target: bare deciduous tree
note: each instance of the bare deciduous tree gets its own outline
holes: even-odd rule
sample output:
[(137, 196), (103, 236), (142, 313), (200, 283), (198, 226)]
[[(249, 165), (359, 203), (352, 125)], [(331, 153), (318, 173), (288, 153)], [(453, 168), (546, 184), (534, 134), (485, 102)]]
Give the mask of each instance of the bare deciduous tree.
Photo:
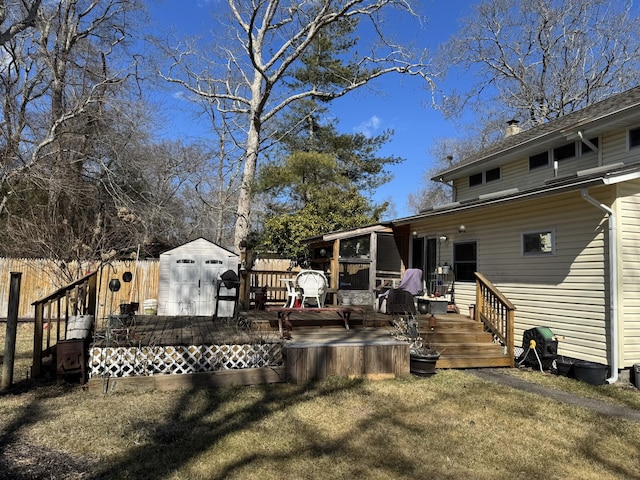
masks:
[(500, 106), (503, 121), (518, 117), (523, 128), (542, 123), (584, 107), (614, 93), (622, 91), (636, 85), (640, 79), (640, 20), (630, 1), (608, 0), (534, 0), (523, 2), (508, 0), (484, 0), (473, 8), (473, 13), (462, 21), (459, 31), (442, 49), (442, 60), (454, 70), (471, 71), (476, 80), (470, 88), (459, 93), (450, 92), (445, 107), (449, 113), (458, 113), (466, 106), (474, 106), (483, 112), (480, 118), (486, 118), (485, 107)]
[(17, 35), (29, 28), (34, 26), (42, 0), (4, 0), (0, 8), (0, 45), (3, 45), (11, 40)]
[[(234, 243), (237, 247), (247, 238), (252, 207), (252, 189), (259, 155), (266, 136), (266, 127), (275, 116), (297, 101), (310, 98), (329, 100), (343, 96), (384, 75), (395, 73), (419, 76), (430, 82), (424, 54), (416, 56), (405, 47), (392, 40), (387, 29), (389, 25), (383, 21), (384, 14), (395, 11), (406, 15), (409, 19), (417, 17), (410, 0), (324, 0), (290, 1), (268, 0), (259, 1), (227, 0), (230, 21), (215, 32), (219, 40), (216, 51), (200, 52), (196, 48), (176, 47), (172, 53), (172, 64), (163, 75), (167, 80), (181, 85), (196, 95), (226, 103), (217, 105), (223, 111), (230, 103), (233, 114), (243, 116), (245, 128), (243, 175), (239, 193)], [(319, 33), (343, 21), (348, 22), (361, 22), (359, 27), (368, 30), (366, 35), (372, 37), (369, 45), (363, 40), (353, 46), (351, 63), (358, 68), (352, 70), (355, 74), (339, 83), (299, 83), (287, 82), (303, 54)], [(226, 32), (230, 35), (224, 42), (222, 32)]]
[(613, 94), (635, 86), (640, 80), (640, 18), (631, 1), (605, 0), (535, 0), (520, 2), (509, 0), (484, 0), (473, 7), (473, 13), (463, 20), (457, 33), (441, 47), (438, 57), (443, 70), (448, 70), (450, 77), (463, 70), (465, 77), (474, 79), (465, 90), (444, 92), (442, 108), (451, 119), (461, 119), (463, 137), (456, 139), (441, 139), (432, 149), (433, 156), (439, 160), (426, 174), (424, 189), (411, 195), (410, 206), (416, 210), (448, 201), (447, 187), (429, 180), (438, 172), (451, 166), (445, 159), (451, 155), (455, 164), (487, 144), (503, 138), (507, 120), (517, 119), (525, 129), (580, 109)]
[(12, 36), (0, 48), (0, 108), (2, 117), (0, 143), (0, 203), (3, 225), (30, 242), (14, 245), (28, 253), (27, 245), (33, 246), (32, 254), (41, 253), (56, 257), (72, 256), (74, 245), (88, 246), (88, 234), (103, 218), (96, 193), (95, 176), (104, 160), (115, 153), (108, 145), (124, 122), (118, 102), (126, 91), (123, 86), (133, 71), (131, 57), (120, 56), (136, 12), (140, 12), (141, 4), (138, 0), (111, 0), (100, 2), (85, 0), (65, 0), (58, 2), (44, 2), (38, 9), (32, 27)]

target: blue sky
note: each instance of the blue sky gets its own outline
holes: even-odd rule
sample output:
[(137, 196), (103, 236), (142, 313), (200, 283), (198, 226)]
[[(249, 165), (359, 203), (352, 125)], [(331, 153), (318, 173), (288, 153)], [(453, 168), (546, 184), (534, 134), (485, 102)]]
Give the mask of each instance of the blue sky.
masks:
[[(376, 202), (391, 201), (393, 206), (388, 218), (397, 218), (412, 214), (406, 203), (408, 194), (419, 190), (424, 180), (424, 175), (434, 160), (428, 151), (436, 138), (457, 136), (453, 124), (445, 121), (440, 113), (427, 106), (430, 94), (424, 87), (424, 82), (411, 78), (404, 78), (398, 75), (390, 75), (374, 85), (376, 91), (366, 88), (352, 93), (332, 103), (331, 114), (337, 118), (339, 131), (347, 133), (354, 132), (377, 134), (391, 128), (395, 134), (379, 154), (397, 156), (405, 159), (404, 163), (391, 167), (394, 178), (391, 182), (379, 188), (374, 197)], [(457, 19), (469, 12), (470, 0), (420, 0), (423, 14), (427, 15), (428, 23), (421, 28), (398, 25), (398, 33), (409, 41), (432, 50), (457, 31)], [(188, 35), (209, 31), (211, 12), (220, 0), (166, 0), (150, 6), (153, 21), (162, 29), (171, 28), (176, 32), (183, 32)], [(177, 109), (171, 113), (170, 130), (180, 136), (188, 136), (197, 130), (197, 120), (185, 110)], [(177, 95), (180, 88), (175, 87)]]

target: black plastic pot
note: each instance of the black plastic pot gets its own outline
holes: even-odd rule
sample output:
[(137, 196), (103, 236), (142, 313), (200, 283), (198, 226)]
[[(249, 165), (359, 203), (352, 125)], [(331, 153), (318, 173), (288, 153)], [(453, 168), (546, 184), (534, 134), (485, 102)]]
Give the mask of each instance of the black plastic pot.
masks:
[(574, 364), (574, 373), (575, 379), (594, 385), (603, 385), (605, 382), (608, 366), (592, 362), (584, 361), (579, 361)]
[(420, 376), (430, 376), (435, 374), (436, 363), (440, 356), (439, 354), (426, 355), (413, 352), (410, 355), (410, 372), (415, 375)]
[(556, 367), (558, 375), (567, 377), (572, 378), (574, 377), (574, 360), (556, 359)]

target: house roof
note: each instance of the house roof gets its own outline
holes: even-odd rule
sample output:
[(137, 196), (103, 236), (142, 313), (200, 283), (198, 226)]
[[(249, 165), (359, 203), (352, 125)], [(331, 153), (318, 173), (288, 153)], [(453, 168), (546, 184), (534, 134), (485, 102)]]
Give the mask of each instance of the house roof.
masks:
[(640, 86), (628, 90), (610, 97), (582, 109), (511, 136), (499, 141), (484, 149), (467, 157), (455, 166), (437, 174), (432, 180), (437, 181), (450, 181), (458, 176), (478, 170), (493, 167), (492, 161), (496, 163), (508, 160), (510, 156), (527, 155), (538, 153), (562, 140), (566, 142), (576, 139), (579, 130), (585, 138), (593, 138), (608, 128), (618, 125), (626, 125), (633, 121), (640, 121), (640, 99)]
[(569, 191), (601, 185), (609, 185), (640, 178), (640, 162), (632, 164), (624, 164), (620, 163), (587, 169), (568, 176), (550, 179), (541, 187), (537, 187), (526, 190), (520, 190), (516, 188), (481, 196), (477, 198), (433, 207), (413, 216), (397, 219), (392, 222), (394, 226), (406, 225), (415, 221), (446, 214), (456, 213), (485, 206), (544, 196), (552, 195)]

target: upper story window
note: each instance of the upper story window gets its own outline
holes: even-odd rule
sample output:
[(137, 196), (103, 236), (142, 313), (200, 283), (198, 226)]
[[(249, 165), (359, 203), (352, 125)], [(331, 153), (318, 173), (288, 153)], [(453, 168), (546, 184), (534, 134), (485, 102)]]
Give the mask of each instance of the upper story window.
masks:
[(489, 170), (488, 169), (485, 173), (485, 182), (489, 182), (499, 180), (501, 177), (501, 170), (500, 167)]
[(483, 183), (483, 176), (482, 172), (472, 175), (469, 176), (469, 187), (473, 186), (480, 185)]
[(547, 151), (540, 153), (529, 157), (529, 169), (531, 170), (549, 165), (549, 156)]
[(498, 180), (500, 180), (501, 176), (501, 167), (496, 167), (496, 168), (488, 170), (484, 172), (477, 173), (469, 176), (469, 186), (471, 187)]
[(576, 144), (577, 143), (573, 142), (553, 149), (553, 156), (554, 160), (558, 161), (570, 158), (576, 157)]
[[(582, 155), (586, 155), (594, 152), (598, 150), (593, 150), (587, 143), (581, 142), (581, 153)], [(597, 149), (599, 146), (599, 139), (600, 138), (597, 137), (593, 138), (587, 140)]]
[(640, 146), (640, 127), (637, 127), (639, 128), (630, 129), (628, 133), (628, 139), (629, 149)]

